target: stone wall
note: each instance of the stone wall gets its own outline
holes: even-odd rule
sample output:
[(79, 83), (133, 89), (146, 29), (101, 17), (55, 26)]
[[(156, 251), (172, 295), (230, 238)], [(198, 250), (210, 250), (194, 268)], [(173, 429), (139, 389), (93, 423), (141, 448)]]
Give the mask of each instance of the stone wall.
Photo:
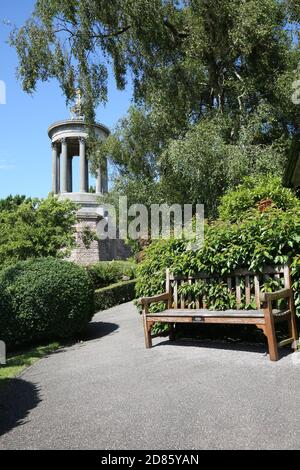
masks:
[(83, 240), (86, 228), (93, 232), (96, 232), (97, 224), (100, 218), (96, 216), (80, 216), (76, 225), (76, 247), (72, 252), (70, 260), (83, 266), (94, 264), (100, 261), (108, 261), (116, 259), (126, 259), (131, 256), (130, 248), (125, 244), (123, 240), (93, 240), (89, 248), (86, 247)]

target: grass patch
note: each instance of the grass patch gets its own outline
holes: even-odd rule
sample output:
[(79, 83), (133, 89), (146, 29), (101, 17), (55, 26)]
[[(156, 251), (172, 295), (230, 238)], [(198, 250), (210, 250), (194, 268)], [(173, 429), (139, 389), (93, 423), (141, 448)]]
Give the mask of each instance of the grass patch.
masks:
[(7, 365), (0, 365), (0, 386), (6, 382), (7, 382), (7, 379), (13, 378), (20, 374), (24, 369), (34, 364), (40, 359), (50, 353), (55, 351), (61, 347), (61, 344), (57, 342), (54, 342), (48, 345), (35, 347), (27, 351), (22, 351), (15, 353), (8, 354), (7, 359)]

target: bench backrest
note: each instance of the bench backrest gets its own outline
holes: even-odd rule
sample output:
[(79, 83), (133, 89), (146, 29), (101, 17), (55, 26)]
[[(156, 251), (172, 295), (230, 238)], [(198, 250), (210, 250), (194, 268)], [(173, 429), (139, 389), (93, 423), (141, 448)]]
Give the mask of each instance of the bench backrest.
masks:
[(224, 303), (228, 302), (227, 308), (236, 309), (261, 308), (261, 300), (260, 296), (262, 288), (270, 290), (277, 290), (284, 287), (291, 288), (291, 276), (289, 264), (281, 266), (266, 266), (261, 273), (250, 272), (245, 269), (238, 269), (229, 275), (221, 276), (203, 273), (187, 277), (173, 274), (167, 269), (166, 278), (166, 290), (170, 293), (169, 308), (181, 309), (190, 308), (211, 308), (212, 298), (215, 298), (217, 303)]

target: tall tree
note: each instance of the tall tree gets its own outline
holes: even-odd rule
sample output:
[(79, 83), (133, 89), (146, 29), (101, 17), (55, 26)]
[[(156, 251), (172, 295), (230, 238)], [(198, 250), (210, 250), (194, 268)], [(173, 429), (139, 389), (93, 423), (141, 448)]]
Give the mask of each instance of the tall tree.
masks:
[(185, 0), (117, 0), (110, 2), (103, 0), (36, 0), (35, 12), (23, 27), (15, 31), (11, 39), (18, 52), (20, 64), (19, 73), (26, 91), (33, 91), (38, 80), (46, 80), (54, 76), (58, 79), (67, 98), (72, 100), (77, 87), (81, 88), (86, 100), (86, 111), (91, 113), (97, 103), (107, 99), (108, 59), (112, 59), (117, 85), (122, 90), (126, 85), (126, 74), (129, 70), (133, 75), (136, 100), (158, 108), (168, 116), (177, 114), (177, 119), (195, 119), (211, 109), (228, 110), (232, 113), (253, 109), (263, 97), (276, 102), (278, 98), (277, 82), (282, 73), (287, 71), (289, 60), (297, 66), (298, 54), (294, 58), (290, 55), (292, 38), (285, 27), (292, 7), (298, 2), (271, 0)]
[(13, 196), (11, 195), (4, 199), (0, 199), (0, 212), (5, 210), (6, 211), (11, 211), (15, 210), (18, 206), (25, 202), (30, 202), (30, 199), (26, 198), (26, 196), (24, 195), (19, 195)]
[[(275, 169), (279, 169), (290, 138), (299, 125), (299, 108), (292, 103), (292, 83), (297, 78), (300, 55), (297, 37), (300, 16), (299, 5), (296, 0), (113, 0), (37, 0), (34, 13), (24, 26), (12, 34), (11, 43), (16, 47), (19, 58), (19, 73), (25, 90), (32, 93), (38, 80), (58, 79), (67, 99), (73, 100), (76, 88), (80, 88), (85, 98), (84, 111), (87, 121), (94, 121), (96, 104), (107, 101), (108, 63), (112, 61), (117, 87), (125, 89), (127, 73), (133, 76), (135, 105), (106, 145), (94, 152), (94, 160), (100, 159), (104, 152), (110, 155), (129, 180), (146, 178), (158, 183), (177, 181), (180, 174), (184, 175), (186, 188), (200, 186), (203, 182), (203, 176), (197, 181), (189, 179), (191, 164), (195, 161), (199, 174), (201, 167), (207, 175), (210, 163), (212, 174), (226, 173), (221, 183), (217, 180), (212, 185), (219, 188), (215, 195), (219, 197), (232, 179), (226, 157), (223, 168), (217, 170), (221, 157), (217, 158), (220, 147), (210, 159), (207, 145), (197, 153), (197, 149), (201, 142), (211, 142), (211, 148), (221, 142), (225, 146), (224, 155), (236, 156), (248, 175), (250, 166), (256, 171), (263, 166), (261, 157), (275, 161)], [(188, 149), (179, 143), (183, 139), (193, 153), (184, 159), (180, 149)], [(222, 122), (215, 127), (219, 134), (211, 141), (211, 131), (215, 121)], [(194, 200), (194, 189), (185, 196)], [(200, 197), (212, 197), (208, 191)], [(185, 162), (188, 166), (181, 172)], [(171, 192), (169, 198), (176, 196)]]

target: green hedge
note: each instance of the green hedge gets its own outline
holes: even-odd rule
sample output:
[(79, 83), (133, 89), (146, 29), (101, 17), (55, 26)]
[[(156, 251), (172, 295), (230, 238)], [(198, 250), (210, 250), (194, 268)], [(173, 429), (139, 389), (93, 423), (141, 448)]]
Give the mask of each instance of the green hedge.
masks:
[(84, 330), (87, 324), (91, 320), (94, 313), (94, 291), (92, 283), (84, 269), (70, 262), (49, 258), (41, 258), (20, 262), (0, 272), (0, 339), (6, 342), (9, 347), (14, 347), (18, 345), (52, 339), (69, 338)]
[(95, 291), (95, 307), (96, 311), (102, 311), (124, 303), (129, 302), (135, 299), (135, 287), (136, 281), (132, 279), (131, 281), (123, 282), (111, 285), (107, 287), (102, 288)]
[(117, 261), (100, 262), (88, 267), (87, 271), (89, 275), (92, 280), (95, 289), (99, 289), (110, 285), (116, 283), (123, 281), (131, 280), (135, 279), (136, 275), (136, 265), (134, 261), (119, 261), (115, 260)]

